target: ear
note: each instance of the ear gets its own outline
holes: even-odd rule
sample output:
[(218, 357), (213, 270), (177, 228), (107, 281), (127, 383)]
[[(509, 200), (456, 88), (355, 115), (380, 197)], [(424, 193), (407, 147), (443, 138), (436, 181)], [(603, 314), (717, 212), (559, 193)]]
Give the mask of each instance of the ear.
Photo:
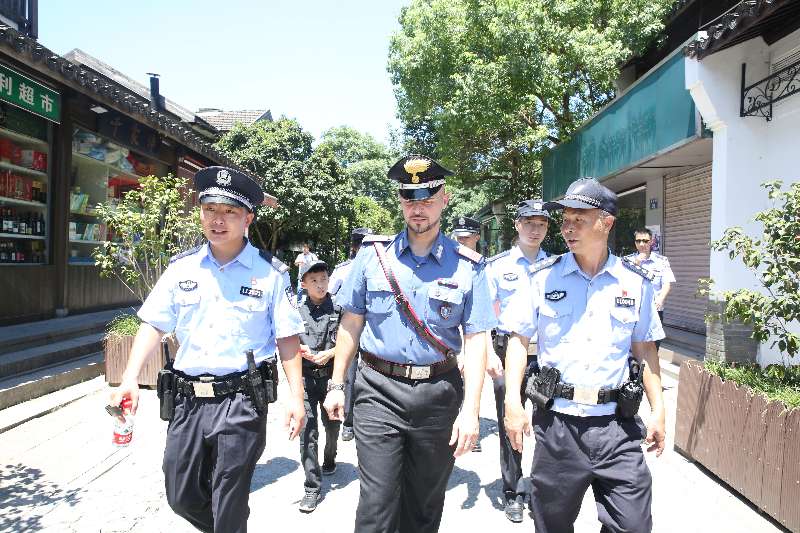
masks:
[(443, 193), (442, 199), (443, 197), (443, 206), (446, 207), (449, 203), (450, 197), (446, 190)]
[(255, 213), (253, 212), (248, 212), (248, 214), (246, 216), (246, 226), (248, 226), (254, 221), (255, 217)]

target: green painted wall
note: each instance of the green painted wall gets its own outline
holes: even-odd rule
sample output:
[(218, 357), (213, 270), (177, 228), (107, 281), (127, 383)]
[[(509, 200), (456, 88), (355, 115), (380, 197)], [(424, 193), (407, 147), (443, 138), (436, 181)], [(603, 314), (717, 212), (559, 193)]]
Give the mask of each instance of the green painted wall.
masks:
[(569, 184), (577, 178), (590, 176), (600, 179), (606, 178), (683, 140), (697, 135), (696, 112), (693, 100), (685, 87), (685, 57), (680, 50), (626, 93), (617, 99), (586, 124), (568, 141), (557, 146), (543, 160), (543, 190), (545, 199), (549, 200), (563, 195)]

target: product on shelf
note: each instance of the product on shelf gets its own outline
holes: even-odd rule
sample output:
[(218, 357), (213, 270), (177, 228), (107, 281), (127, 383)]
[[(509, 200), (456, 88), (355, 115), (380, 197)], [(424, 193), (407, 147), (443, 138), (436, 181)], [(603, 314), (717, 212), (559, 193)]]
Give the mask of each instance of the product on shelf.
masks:
[(42, 213), (26, 211), (24, 212), (14, 208), (4, 206), (0, 206), (0, 233), (37, 236), (44, 236), (46, 230), (44, 217)]
[(21, 150), (21, 166), (23, 166), (35, 170), (43, 172), (47, 170), (47, 154), (36, 150)]

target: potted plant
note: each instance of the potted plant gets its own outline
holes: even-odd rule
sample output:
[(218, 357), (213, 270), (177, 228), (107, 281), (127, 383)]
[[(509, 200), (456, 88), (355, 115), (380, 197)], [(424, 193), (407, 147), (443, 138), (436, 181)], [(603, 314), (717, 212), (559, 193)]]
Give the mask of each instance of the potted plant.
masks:
[(795, 332), (800, 309), (800, 183), (793, 183), (786, 192), (778, 180), (763, 184), (776, 206), (756, 214), (755, 219), (763, 225), (761, 239), (750, 237), (740, 228), (728, 228), (721, 239), (712, 243), (712, 250), (727, 251), (731, 260), (738, 256), (760, 284), (760, 290), (742, 289), (713, 294), (711, 280), (705, 280), (702, 291), (724, 303), (719, 313), (709, 316), (708, 320), (737, 321), (752, 327), (754, 340), (770, 343), (784, 355), (784, 364), (761, 367), (755, 363), (735, 364), (711, 360), (683, 362), (680, 373), (674, 447), (689, 458), (700, 463), (753, 503), (792, 531), (800, 531), (800, 424), (800, 368), (794, 359), (800, 349), (800, 338)]
[[(97, 205), (98, 216), (108, 228), (108, 238), (93, 254), (102, 276), (115, 276), (142, 303), (168, 265), (170, 257), (199, 243), (202, 236), (198, 209), (190, 205), (191, 192), (185, 179), (169, 175), (165, 177), (148, 176), (141, 179), (139, 188), (127, 192), (120, 200)], [(126, 364), (134, 336), (140, 323), (136, 315), (124, 315), (110, 324), (105, 340), (106, 382), (119, 383)], [(158, 372), (164, 361), (162, 357), (153, 357), (140, 373), (139, 380), (140, 385), (155, 385)]]

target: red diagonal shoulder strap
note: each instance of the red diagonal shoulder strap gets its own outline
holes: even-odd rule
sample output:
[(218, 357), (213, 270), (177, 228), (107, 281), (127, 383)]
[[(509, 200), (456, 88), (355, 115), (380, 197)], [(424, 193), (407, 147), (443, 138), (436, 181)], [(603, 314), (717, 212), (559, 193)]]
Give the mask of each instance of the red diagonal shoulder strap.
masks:
[(392, 271), (382, 242), (373, 242), (373, 246), (375, 250), (385, 276), (390, 285), (397, 306), (406, 317), (418, 335), (428, 342), (431, 346), (442, 354), (447, 359), (455, 357), (456, 353), (434, 335), (427, 326), (423, 323), (414, 310), (410, 302), (403, 292), (397, 280)]

